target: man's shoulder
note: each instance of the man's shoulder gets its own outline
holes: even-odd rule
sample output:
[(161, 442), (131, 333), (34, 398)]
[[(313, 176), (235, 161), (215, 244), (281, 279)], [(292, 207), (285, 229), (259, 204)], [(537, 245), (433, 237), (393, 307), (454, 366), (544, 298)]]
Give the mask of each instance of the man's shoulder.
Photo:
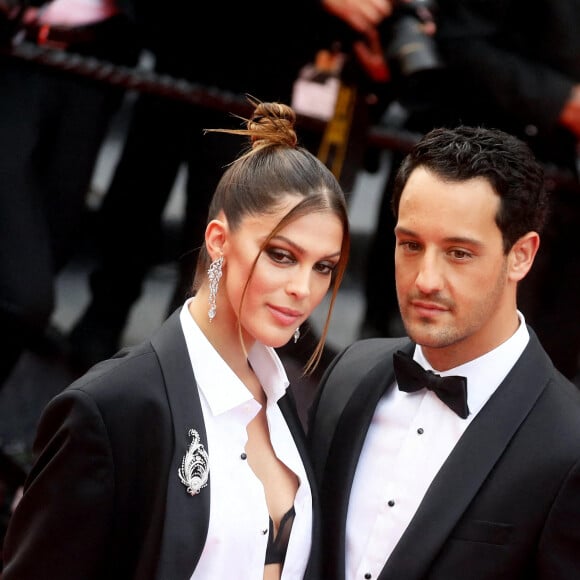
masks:
[[(393, 353), (400, 349), (409, 348), (413, 344), (408, 337), (399, 337), (397, 338), (374, 338), (362, 339), (354, 342), (343, 350), (334, 361), (334, 367), (356, 364), (359, 370), (372, 368), (373, 364), (386, 359)], [(358, 366), (362, 364), (366, 365), (364, 367)]]
[(372, 338), (356, 341), (342, 351), (334, 360), (327, 369), (321, 381), (319, 392), (319, 399), (332, 398), (334, 406), (340, 406), (346, 402), (371, 373), (377, 373), (381, 378), (389, 375), (389, 365), (392, 365), (392, 354), (401, 349), (411, 351), (413, 344), (408, 337), (403, 338)]

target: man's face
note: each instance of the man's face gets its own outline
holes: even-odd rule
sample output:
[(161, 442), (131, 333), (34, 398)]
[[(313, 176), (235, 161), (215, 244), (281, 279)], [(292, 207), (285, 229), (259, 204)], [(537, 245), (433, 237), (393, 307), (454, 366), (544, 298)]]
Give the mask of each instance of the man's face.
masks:
[(478, 357), (499, 345), (511, 335), (517, 325), (515, 300), (516, 284), (508, 279), (508, 257), (504, 255), (501, 233), (494, 219), (501, 201), (487, 180), (478, 178), (462, 182), (448, 182), (420, 167), (413, 171), (402, 193), (397, 224), (395, 229), (396, 239), (395, 259), (397, 292), (402, 318), (409, 336), (421, 346), (432, 365), (439, 370), (453, 367)]

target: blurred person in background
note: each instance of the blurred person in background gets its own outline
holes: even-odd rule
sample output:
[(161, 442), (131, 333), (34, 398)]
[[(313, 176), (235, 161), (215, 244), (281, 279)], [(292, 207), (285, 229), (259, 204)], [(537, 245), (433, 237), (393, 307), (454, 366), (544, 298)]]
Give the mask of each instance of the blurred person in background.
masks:
[[(97, 157), (111, 118), (121, 103), (124, 91), (98, 81), (15, 57), (3, 52), (0, 56), (0, 134), (2, 154), (0, 161), (0, 324), (3, 329), (0, 386), (7, 380), (24, 349), (41, 343), (54, 306), (54, 279), (73, 253), (79, 238), (86, 198)], [(136, 63), (139, 50), (135, 25), (130, 7), (110, 1), (61, 0), (35, 5), (2, 1), (0, 5), (4, 23), (3, 46), (9, 47), (23, 39), (41, 46), (97, 58), (124, 65)]]
[[(94, 231), (98, 258), (90, 275), (90, 300), (69, 333), (70, 359), (77, 372), (82, 372), (96, 362), (113, 354), (121, 345), (122, 334), (133, 306), (141, 294), (146, 277), (151, 267), (161, 259), (164, 235), (163, 213), (182, 165), (186, 167), (185, 204), (178, 234), (177, 252), (172, 256), (179, 266), (176, 287), (167, 309), (170, 313), (180, 304), (191, 286), (191, 276), (203, 239), (209, 201), (219, 179), (239, 146), (234, 139), (226, 143), (212, 135), (204, 136), (204, 129), (209, 126), (238, 127), (240, 121), (226, 111), (179, 101), (160, 95), (140, 94), (134, 106), (122, 151), (96, 217)], [(150, 4), (141, 9), (140, 20), (146, 47), (153, 57), (155, 72), (198, 84), (211, 94), (211, 90), (234, 96), (257, 95), (262, 99), (289, 103), (293, 82), (299, 69), (312, 53), (316, 33), (315, 10), (310, 0), (301, 0), (273, 26), (260, 26), (260, 33), (248, 33), (247, 24), (255, 27), (258, 20), (268, 17), (272, 6), (264, 1), (228, 5), (212, 2), (193, 3), (174, 0), (162, 6)]]
[[(0, 0), (0, 172), (0, 325), (2, 332), (0, 343), (0, 390), (7, 384), (24, 350), (31, 349), (44, 351), (47, 347), (46, 334), (55, 301), (54, 280), (76, 248), (83, 220), (86, 198), (94, 167), (111, 118), (118, 109), (123, 97), (121, 89), (37, 62), (27, 61), (11, 55), (11, 49), (23, 41), (60, 53), (64, 50), (124, 65), (135, 64), (139, 50), (134, 18), (129, 4), (123, 1), (73, 0), (55, 0), (51, 2)], [(0, 544), (2, 539), (13, 496), (24, 479), (26, 469), (6, 449), (0, 448), (0, 506)]]
[[(226, 113), (157, 96), (139, 95), (133, 110), (123, 150), (97, 215), (94, 229), (97, 248), (97, 261), (90, 275), (90, 301), (69, 332), (70, 359), (77, 372), (83, 372), (96, 362), (113, 354), (121, 346), (123, 333), (133, 306), (141, 294), (147, 274), (152, 266), (162, 259), (164, 228), (163, 213), (181, 167), (186, 167), (185, 206), (179, 233), (177, 254), (178, 272), (175, 290), (166, 310), (170, 313), (181, 303), (191, 286), (191, 273), (203, 239), (208, 203), (215, 186), (238, 144), (233, 142), (225, 144), (213, 135), (203, 136), (206, 126), (237, 126), (238, 120)], [(328, 46), (345, 32), (335, 22), (340, 22), (362, 36), (357, 43), (361, 59), (369, 66), (373, 66), (372, 44), (376, 41), (376, 25), (391, 13), (391, 0), (326, 0), (321, 3), (311, 0), (300, 0), (273, 26), (262, 27), (259, 33), (251, 34), (241, 24), (250, 18), (259, 19), (270, 13), (271, 3), (263, 1), (228, 6), (226, 11), (220, 3), (186, 3), (174, 1), (162, 8), (149, 6), (141, 12), (147, 46), (155, 60), (155, 72), (189, 80), (207, 88), (235, 95), (260, 95), (262, 99), (290, 102), (294, 83), (301, 68), (312, 59), (318, 48)], [(318, 148), (319, 135), (303, 131), (302, 142), (312, 152)], [(291, 343), (286, 349), (298, 357), (302, 356)], [(212, 35), (196, 33), (197, 27), (212, 30)], [(253, 54), (261, 54), (260, 60), (251, 59)], [(315, 341), (313, 331), (304, 331)]]

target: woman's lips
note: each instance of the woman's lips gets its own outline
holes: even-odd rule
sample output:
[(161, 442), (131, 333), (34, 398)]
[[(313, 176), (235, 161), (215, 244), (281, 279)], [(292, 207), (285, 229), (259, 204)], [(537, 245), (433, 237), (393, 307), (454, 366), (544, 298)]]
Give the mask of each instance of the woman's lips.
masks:
[(269, 310), (277, 321), (284, 325), (291, 325), (296, 324), (296, 321), (302, 317), (302, 313), (296, 310), (284, 307), (280, 307), (271, 305), (268, 305)]

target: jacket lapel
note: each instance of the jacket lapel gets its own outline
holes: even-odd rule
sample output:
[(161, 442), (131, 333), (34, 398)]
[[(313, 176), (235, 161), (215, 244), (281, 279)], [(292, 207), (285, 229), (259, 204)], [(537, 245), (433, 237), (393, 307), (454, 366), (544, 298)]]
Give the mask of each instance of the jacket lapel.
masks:
[(320, 537), (320, 510), (318, 492), (309, 454), (307, 448), (304, 430), (296, 409), (296, 403), (290, 391), (287, 391), (286, 395), (279, 400), (278, 405), (284, 417), (296, 445), (304, 466), (311, 490), (313, 511), (312, 544), (312, 549), (309, 560), (308, 566), (305, 573), (304, 580), (314, 579), (320, 579), (319, 565), (320, 549), (319, 551)]
[[(326, 472), (326, 464), (331, 445), (335, 436), (337, 425), (354, 392), (359, 388), (359, 383), (367, 377), (361, 375), (361, 369), (373, 369), (377, 363), (383, 361), (388, 362), (394, 351), (399, 347), (411, 353), (413, 347), (408, 339), (379, 339), (375, 338), (356, 342), (344, 351), (342, 355), (334, 360), (325, 372), (315, 401), (309, 410), (308, 419), (309, 424), (308, 439), (309, 449), (315, 465), (315, 473), (317, 481), (321, 482)], [(331, 373), (333, 377), (333, 383), (331, 388), (325, 388), (325, 380)]]
[(197, 494), (193, 496), (187, 493), (186, 487), (179, 478), (179, 471), (183, 458), (188, 451), (191, 441), (190, 429), (195, 429), (199, 435), (205, 450), (209, 453), (204, 421), (197, 387), (179, 318), (179, 309), (167, 321), (154, 336), (151, 341), (158, 355), (163, 375), (173, 422), (174, 436), (174, 450), (169, 471), (165, 518), (157, 577), (162, 579), (189, 578), (198, 562), (206, 540), (209, 522), (210, 494), (210, 483)]
[(433, 561), (492, 469), (545, 388), (553, 368), (535, 335), (530, 330), (530, 342), (514, 367), (467, 429), (431, 484), (419, 508), (379, 576), (379, 580), (402, 578), (416, 579), (425, 577)]

